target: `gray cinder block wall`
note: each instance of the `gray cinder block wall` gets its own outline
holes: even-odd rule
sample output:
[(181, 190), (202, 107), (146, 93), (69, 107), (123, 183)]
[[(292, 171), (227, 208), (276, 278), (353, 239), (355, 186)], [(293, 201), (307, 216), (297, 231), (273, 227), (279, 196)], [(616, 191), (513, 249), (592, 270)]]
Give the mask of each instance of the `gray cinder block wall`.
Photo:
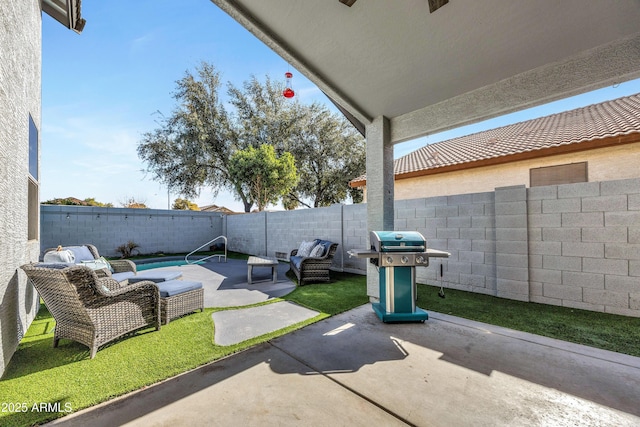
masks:
[(339, 244), (333, 263), (333, 269), (361, 273), (366, 271), (366, 261), (355, 258), (349, 258), (347, 251), (354, 248), (365, 249), (367, 240), (366, 219), (366, 205), (343, 205), (337, 204), (329, 207), (277, 212), (266, 212), (227, 216), (226, 221), (230, 250), (240, 252), (288, 259), (290, 253), (293, 249), (297, 249), (302, 241), (318, 238), (332, 241)]
[(640, 317), (640, 179), (585, 183), (534, 188), (528, 190), (530, 282), (530, 300), (536, 302)]
[(0, 26), (2, 33), (0, 40), (0, 50), (2, 56), (0, 60), (0, 350), (0, 376), (4, 372), (21, 339), (37, 313), (39, 307), (37, 294), (19, 266), (38, 259), (39, 245), (37, 238), (29, 239), (28, 228), (29, 136), (29, 114), (40, 131), (41, 115), (41, 13), (39, 0), (0, 1)]
[(191, 211), (142, 209), (108, 208), (95, 207), (42, 205), (41, 210), (41, 251), (60, 246), (89, 243), (97, 247), (102, 256), (118, 256), (117, 247), (131, 240), (140, 245), (139, 251), (146, 254), (190, 252), (218, 236), (222, 235), (224, 218), (220, 213)]
[[(417, 268), (417, 282), (425, 283), (485, 294), (496, 295), (496, 248), (495, 215), (495, 192), (481, 193), (396, 201), (396, 230), (417, 230), (425, 236), (429, 248), (450, 252), (451, 256), (445, 259), (436, 258), (430, 259), (430, 266), (426, 268)], [(441, 264), (443, 275), (440, 277)]]
[[(417, 230), (427, 238), (428, 247), (451, 252), (449, 259), (432, 259), (430, 267), (417, 269), (417, 282), (508, 298), (640, 317), (640, 179), (529, 188), (521, 186), (499, 188), (491, 192), (395, 201), (395, 230)], [(339, 244), (332, 269), (366, 274), (368, 261), (349, 257), (349, 249), (366, 249), (368, 237), (366, 205), (335, 205), (323, 208), (224, 216), (196, 212), (49, 206), (42, 206), (42, 247), (85, 242), (96, 244), (104, 255), (115, 255), (115, 247), (131, 239), (140, 244), (143, 252), (186, 252), (225, 232), (230, 250), (256, 255), (275, 256), (284, 259), (303, 241), (321, 237)], [(370, 297), (377, 298), (377, 292), (370, 291)], [(440, 277), (440, 264), (444, 274)]]
[[(515, 299), (640, 317), (640, 179), (529, 188), (522, 186), (498, 188), (492, 192), (395, 201), (395, 230), (418, 230), (425, 236), (430, 248), (448, 251), (452, 256), (447, 259), (432, 259), (429, 268), (417, 268), (418, 282)], [(364, 205), (336, 205), (321, 209), (265, 213), (228, 217), (228, 230), (231, 250), (274, 256), (287, 254), (303, 240), (318, 238), (333, 240), (341, 244), (332, 268), (366, 274), (366, 261), (350, 258), (347, 253), (351, 249), (365, 249), (367, 240), (366, 209)], [(379, 296), (370, 290), (373, 299)], [(441, 263), (444, 274), (440, 276)]]

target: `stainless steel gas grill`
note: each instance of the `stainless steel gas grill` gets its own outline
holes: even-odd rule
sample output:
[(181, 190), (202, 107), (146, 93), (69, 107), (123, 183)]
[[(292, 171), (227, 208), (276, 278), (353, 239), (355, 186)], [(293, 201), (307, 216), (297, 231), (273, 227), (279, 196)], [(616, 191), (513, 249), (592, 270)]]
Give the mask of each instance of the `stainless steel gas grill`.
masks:
[(374, 311), (383, 322), (407, 322), (424, 321), (428, 319), (428, 313), (415, 305), (416, 297), (415, 266), (425, 267), (429, 266), (429, 258), (437, 257), (442, 258), (450, 257), (450, 253), (426, 248), (426, 238), (420, 233), (415, 231), (370, 231), (371, 250), (352, 250), (348, 252), (350, 256), (361, 258), (369, 258), (370, 262), (377, 266), (379, 272), (380, 302), (372, 304)]

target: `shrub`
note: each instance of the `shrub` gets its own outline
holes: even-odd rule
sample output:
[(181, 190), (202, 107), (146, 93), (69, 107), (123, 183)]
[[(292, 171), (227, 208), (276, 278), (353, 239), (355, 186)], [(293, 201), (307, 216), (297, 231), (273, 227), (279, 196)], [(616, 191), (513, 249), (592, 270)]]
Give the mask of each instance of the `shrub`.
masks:
[(121, 254), (121, 258), (128, 258), (132, 256), (134, 251), (139, 254), (139, 251), (136, 249), (140, 247), (140, 245), (131, 240), (125, 244), (121, 245), (116, 248), (116, 251)]

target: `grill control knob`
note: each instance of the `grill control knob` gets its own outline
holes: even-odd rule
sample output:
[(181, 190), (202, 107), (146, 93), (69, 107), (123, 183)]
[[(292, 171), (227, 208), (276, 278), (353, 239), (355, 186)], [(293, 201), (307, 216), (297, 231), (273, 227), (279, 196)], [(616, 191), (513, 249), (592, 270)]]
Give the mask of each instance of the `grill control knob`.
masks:
[(420, 255), (416, 257), (416, 264), (424, 264), (425, 262), (425, 258), (422, 256)]
[(389, 256), (386, 258), (387, 264), (393, 264), (393, 257)]
[(406, 256), (402, 256), (401, 260), (402, 264), (405, 264), (409, 262), (409, 258)]

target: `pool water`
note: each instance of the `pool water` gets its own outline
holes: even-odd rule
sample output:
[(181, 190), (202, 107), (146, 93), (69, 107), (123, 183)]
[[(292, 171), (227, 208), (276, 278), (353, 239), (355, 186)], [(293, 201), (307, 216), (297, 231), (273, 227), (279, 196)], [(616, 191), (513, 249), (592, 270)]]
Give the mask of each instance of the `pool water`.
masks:
[[(166, 260), (168, 261), (163, 261), (144, 263), (136, 264), (137, 271), (142, 271), (157, 268), (175, 266), (182, 266), (188, 264), (183, 260)], [(191, 263), (192, 264), (200, 264), (199, 260)]]

